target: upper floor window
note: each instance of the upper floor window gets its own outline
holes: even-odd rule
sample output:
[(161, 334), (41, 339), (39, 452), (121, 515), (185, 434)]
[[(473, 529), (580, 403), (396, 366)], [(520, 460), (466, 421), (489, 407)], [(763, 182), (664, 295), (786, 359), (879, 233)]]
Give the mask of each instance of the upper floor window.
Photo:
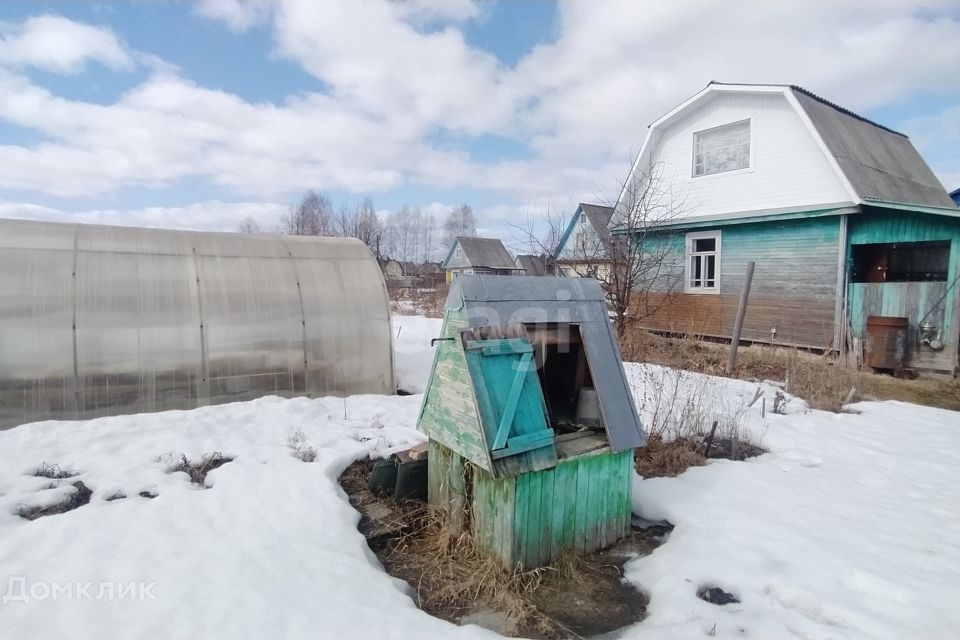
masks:
[(720, 255), (721, 231), (709, 231), (688, 233), (686, 239), (685, 292), (690, 293), (715, 293), (719, 291)]
[(750, 120), (745, 120), (694, 133), (694, 158), (693, 175), (696, 177), (750, 167)]

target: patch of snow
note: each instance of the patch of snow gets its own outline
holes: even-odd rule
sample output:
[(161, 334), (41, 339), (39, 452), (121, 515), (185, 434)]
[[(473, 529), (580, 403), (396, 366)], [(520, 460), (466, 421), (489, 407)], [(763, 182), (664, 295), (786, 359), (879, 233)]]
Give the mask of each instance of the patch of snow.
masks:
[[(425, 439), (414, 427), (422, 396), (287, 399), (271, 398), (186, 411), (103, 418), (84, 422), (42, 422), (0, 432), (0, 636), (14, 640), (110, 638), (498, 638), (477, 626), (457, 627), (417, 610), (410, 587), (384, 573), (356, 527), (359, 518), (335, 480), (351, 461), (369, 455), (382, 456)], [(895, 402), (853, 404), (856, 414), (812, 411), (779, 416), (771, 411), (773, 388), (763, 388), (769, 412), (761, 418), (758, 404), (745, 410), (758, 385), (628, 363), (626, 368), (645, 419), (669, 389), (678, 389), (677, 407), (697, 400), (720, 416), (734, 412), (771, 453), (741, 463), (717, 459), (672, 478), (634, 480), (634, 510), (644, 518), (669, 520), (676, 525), (666, 545), (626, 565), (626, 578), (650, 595), (649, 618), (621, 632), (621, 638), (751, 637), (756, 638), (954, 638), (960, 625), (956, 580), (960, 570), (960, 419), (956, 413)], [(429, 339), (439, 334), (440, 320), (394, 317), (398, 373), (409, 389), (423, 389), (433, 359)], [(83, 481), (93, 492), (90, 503), (70, 512), (27, 521), (16, 515), (18, 505), (53, 504), (70, 492), (71, 481)], [(182, 452), (193, 462), (214, 451), (235, 459), (207, 474), (205, 489), (166, 469)], [(32, 475), (43, 462), (81, 473), (49, 490), (52, 480)], [(736, 595), (742, 602), (718, 607), (698, 599), (697, 590), (714, 586)], [(288, 442), (298, 429), (319, 454), (312, 464), (295, 458)], [(116, 597), (131, 585), (150, 586), (144, 598)], [(159, 494), (152, 500), (138, 496), (142, 490)], [(107, 502), (117, 492), (128, 497)]]
[(396, 315), (392, 315), (392, 329), (394, 336), (395, 367), (399, 389), (411, 393), (424, 393), (430, 373), (435, 349), (430, 346), (430, 340), (440, 335), (442, 319), (427, 318), (422, 316)]
[[(836, 414), (814, 411), (801, 415), (768, 415), (763, 444), (771, 453), (741, 463), (712, 459), (707, 466), (691, 468), (677, 478), (634, 479), (633, 509), (645, 518), (668, 520), (676, 525), (668, 541), (650, 556), (629, 562), (625, 577), (650, 595), (649, 617), (623, 638), (691, 638), (715, 631), (716, 637), (799, 638), (955, 638), (959, 622), (957, 577), (960, 573), (960, 510), (960, 414), (892, 401), (855, 404), (859, 414)], [(736, 594), (742, 603), (717, 607), (696, 598), (696, 590), (713, 585)], [(717, 384), (736, 393), (737, 381), (715, 379)], [(759, 415), (748, 416), (754, 431), (761, 430)]]
[[(354, 396), (349, 398), (293, 399), (267, 398), (194, 410), (105, 418), (84, 422), (42, 422), (0, 432), (0, 621), (3, 639), (90, 638), (323, 638), (496, 637), (476, 627), (459, 628), (418, 611), (407, 585), (386, 575), (356, 528), (359, 518), (335, 480), (349, 463), (368, 454), (380, 455), (424, 441), (414, 427), (421, 397)], [(52, 480), (31, 475), (43, 461), (82, 472), (62, 485), (79, 479), (94, 491), (90, 504), (70, 512), (27, 521), (16, 515), (17, 504), (46, 504), (55, 492), (39, 490)], [(184, 452), (191, 461), (216, 450), (235, 459), (207, 475), (207, 490), (189, 482), (185, 474), (165, 472), (171, 461)], [(319, 452), (315, 463), (305, 463), (294, 457), (288, 443), (292, 432), (299, 429)], [(137, 495), (145, 489), (160, 494), (152, 500)], [(127, 498), (105, 501), (118, 491)]]

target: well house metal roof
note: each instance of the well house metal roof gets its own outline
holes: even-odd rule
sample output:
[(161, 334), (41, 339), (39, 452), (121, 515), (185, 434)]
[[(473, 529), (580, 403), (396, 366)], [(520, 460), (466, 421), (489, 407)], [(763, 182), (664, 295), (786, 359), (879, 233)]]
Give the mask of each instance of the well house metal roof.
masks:
[(618, 451), (643, 446), (646, 440), (625, 373), (606, 305), (606, 298), (598, 282), (588, 278), (541, 277), (527, 276), (502, 277), (486, 275), (463, 275), (452, 283), (447, 305), (463, 309), (468, 327), (473, 328), (492, 325), (505, 327), (513, 324), (568, 323), (578, 325), (587, 356), (594, 387), (597, 391), (611, 449)]

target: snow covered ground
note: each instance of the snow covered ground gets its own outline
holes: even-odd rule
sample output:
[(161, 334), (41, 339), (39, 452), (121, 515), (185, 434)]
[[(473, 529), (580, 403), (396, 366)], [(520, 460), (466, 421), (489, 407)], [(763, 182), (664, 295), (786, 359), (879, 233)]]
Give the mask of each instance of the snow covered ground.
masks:
[[(423, 439), (414, 428), (420, 397), (355, 396), (348, 399), (265, 399), (192, 411), (108, 418), (79, 423), (39, 422), (0, 433), (0, 639), (101, 638), (492, 638), (491, 631), (445, 623), (417, 610), (405, 585), (383, 573), (356, 528), (358, 517), (336, 484), (336, 475), (353, 460), (366, 454), (383, 455)], [(801, 400), (790, 401), (788, 415), (760, 414), (760, 402), (745, 410), (758, 385), (631, 364), (627, 367), (642, 414), (648, 422), (695, 404), (702, 418), (735, 416), (742, 428), (761, 436), (770, 453), (746, 462), (715, 461), (671, 479), (635, 479), (634, 507), (644, 517), (668, 519), (677, 525), (668, 542), (651, 555), (627, 563), (627, 578), (650, 595), (649, 618), (621, 633), (623, 638), (751, 637), (758, 638), (955, 638), (960, 622), (960, 414), (895, 402), (853, 404), (854, 413), (805, 412)], [(429, 339), (439, 333), (439, 321), (398, 315), (394, 323), (400, 384), (421, 391), (430, 367)], [(68, 513), (27, 521), (16, 515), (19, 506), (56, 503), (77, 479), (93, 490), (90, 504)], [(193, 460), (212, 451), (236, 458), (207, 475), (208, 490), (189, 483), (186, 475), (165, 473), (171, 460), (183, 453)], [(720, 586), (743, 602), (718, 608), (694, 597), (700, 586)], [(49, 490), (50, 480), (31, 475), (44, 462), (81, 473)], [(294, 458), (288, 440), (299, 429), (319, 453), (315, 463)], [(141, 490), (159, 494), (154, 500), (138, 496)], [(766, 387), (768, 411), (776, 390)], [(105, 501), (120, 491), (126, 499)]]

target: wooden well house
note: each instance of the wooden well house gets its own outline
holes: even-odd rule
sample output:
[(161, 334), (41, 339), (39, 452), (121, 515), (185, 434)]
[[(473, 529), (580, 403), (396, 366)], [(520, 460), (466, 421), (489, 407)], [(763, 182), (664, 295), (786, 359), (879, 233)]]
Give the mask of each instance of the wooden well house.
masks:
[(479, 546), (502, 560), (505, 566), (527, 568), (545, 565), (566, 551), (589, 552), (610, 545), (630, 531), (633, 450), (646, 441), (625, 376), (601, 287), (595, 280), (545, 277), (462, 275), (451, 285), (431, 373), (417, 427), (429, 437), (429, 503), (449, 512), (453, 533), (470, 530)]

